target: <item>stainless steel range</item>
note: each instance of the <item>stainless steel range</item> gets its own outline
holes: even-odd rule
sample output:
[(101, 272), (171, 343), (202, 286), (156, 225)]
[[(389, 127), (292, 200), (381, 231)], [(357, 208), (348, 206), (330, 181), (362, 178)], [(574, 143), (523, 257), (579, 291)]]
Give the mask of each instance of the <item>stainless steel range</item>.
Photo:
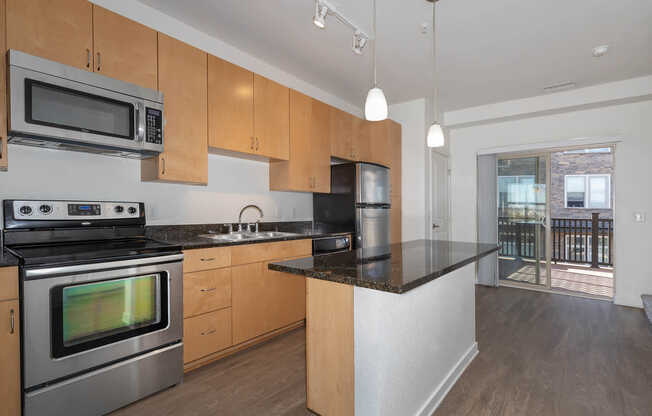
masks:
[(23, 414), (27, 416), (48, 414), (97, 415), (109, 412), (181, 381), (183, 372), (182, 315), (182, 255), (180, 247), (144, 238), (145, 204), (126, 202), (4, 200), (4, 244), (20, 261), (23, 376)]

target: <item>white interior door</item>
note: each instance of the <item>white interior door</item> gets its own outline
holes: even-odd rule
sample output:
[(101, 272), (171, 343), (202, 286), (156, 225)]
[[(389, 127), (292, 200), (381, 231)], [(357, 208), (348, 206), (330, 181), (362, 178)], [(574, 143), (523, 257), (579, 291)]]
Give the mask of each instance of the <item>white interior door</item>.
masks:
[(450, 182), (449, 167), (449, 160), (447, 156), (431, 151), (431, 213), (430, 217), (432, 222), (431, 227), (431, 239), (444, 240), (449, 239), (450, 221), (450, 209), (449, 186)]

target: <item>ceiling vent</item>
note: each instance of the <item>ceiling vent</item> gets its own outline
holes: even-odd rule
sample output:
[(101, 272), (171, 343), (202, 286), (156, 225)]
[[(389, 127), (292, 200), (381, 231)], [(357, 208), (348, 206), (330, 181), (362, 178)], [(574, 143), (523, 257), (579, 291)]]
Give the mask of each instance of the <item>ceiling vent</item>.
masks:
[(554, 92), (562, 90), (570, 89), (575, 87), (577, 83), (570, 81), (564, 81), (566, 82), (561, 82), (553, 84), (543, 87), (544, 92)]

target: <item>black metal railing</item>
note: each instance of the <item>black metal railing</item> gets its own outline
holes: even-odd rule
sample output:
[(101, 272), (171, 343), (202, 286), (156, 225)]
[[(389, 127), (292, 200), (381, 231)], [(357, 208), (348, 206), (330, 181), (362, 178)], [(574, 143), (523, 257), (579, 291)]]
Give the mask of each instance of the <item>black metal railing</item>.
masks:
[[(612, 219), (598, 219), (598, 213), (593, 213), (591, 219), (557, 218), (551, 218), (552, 262), (563, 262), (589, 264), (593, 267), (606, 266), (613, 266), (612, 254), (614, 229)], [(528, 219), (520, 219), (501, 217), (498, 220), (498, 239), (500, 247), (499, 255), (527, 258), (535, 258), (538, 249), (541, 258), (545, 258), (545, 251), (542, 244), (536, 244), (537, 237), (543, 243), (544, 230), (541, 224)], [(537, 236), (537, 227), (541, 236)]]

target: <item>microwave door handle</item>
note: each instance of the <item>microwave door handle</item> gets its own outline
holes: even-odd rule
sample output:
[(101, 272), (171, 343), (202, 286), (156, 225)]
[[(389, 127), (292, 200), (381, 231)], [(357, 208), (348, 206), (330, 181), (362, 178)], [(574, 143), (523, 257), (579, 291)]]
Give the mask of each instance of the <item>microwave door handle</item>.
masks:
[(145, 126), (144, 107), (142, 103), (135, 103), (135, 116), (137, 128), (136, 141), (143, 142), (145, 133)]

